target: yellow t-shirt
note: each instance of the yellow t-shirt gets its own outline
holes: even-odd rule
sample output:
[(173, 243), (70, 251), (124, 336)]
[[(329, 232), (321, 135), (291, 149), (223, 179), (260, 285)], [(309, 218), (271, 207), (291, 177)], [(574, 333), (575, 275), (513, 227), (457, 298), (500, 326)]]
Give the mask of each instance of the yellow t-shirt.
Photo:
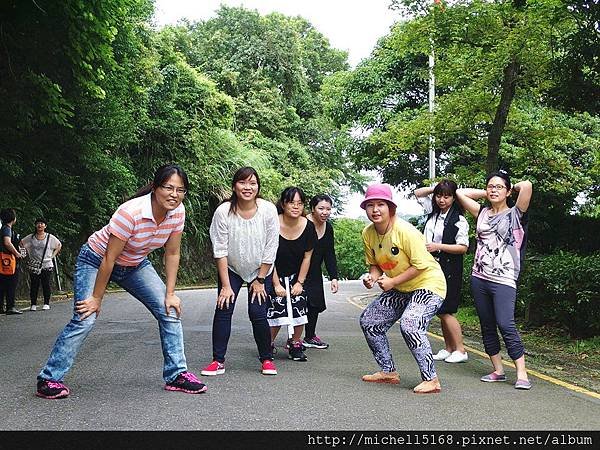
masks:
[(389, 277), (393, 277), (402, 273), (412, 266), (423, 271), (413, 279), (397, 285), (393, 288), (401, 292), (411, 292), (418, 289), (426, 289), (446, 298), (446, 280), (438, 263), (426, 249), (424, 236), (414, 226), (397, 217), (392, 228), (384, 237), (378, 236), (373, 223), (364, 228), (362, 233), (366, 264), (371, 265), (376, 265)]

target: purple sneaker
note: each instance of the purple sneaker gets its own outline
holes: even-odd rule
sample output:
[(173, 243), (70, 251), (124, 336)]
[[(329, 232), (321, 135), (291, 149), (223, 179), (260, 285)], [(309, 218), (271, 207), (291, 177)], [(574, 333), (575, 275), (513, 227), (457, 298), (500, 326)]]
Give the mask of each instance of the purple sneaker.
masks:
[(500, 375), (495, 373), (496, 372), (493, 372), (480, 378), (481, 382), (505, 382), (506, 380), (506, 375), (504, 374)]
[(187, 371), (179, 374), (176, 379), (171, 382), (166, 383), (164, 390), (177, 391), (181, 391), (190, 394), (197, 394), (205, 392), (207, 390), (207, 386), (203, 383), (192, 373)]
[(524, 390), (530, 390), (532, 386), (530, 382), (528, 380), (518, 379), (515, 384), (514, 387), (515, 389)]
[(55, 399), (66, 398), (70, 393), (69, 388), (60, 382), (49, 380), (40, 379), (37, 383), (37, 387), (36, 396), (47, 399)]
[(311, 338), (306, 339), (303, 341), (303, 345), (308, 348), (325, 349), (329, 348), (329, 344), (321, 340), (319, 336), (316, 335)]

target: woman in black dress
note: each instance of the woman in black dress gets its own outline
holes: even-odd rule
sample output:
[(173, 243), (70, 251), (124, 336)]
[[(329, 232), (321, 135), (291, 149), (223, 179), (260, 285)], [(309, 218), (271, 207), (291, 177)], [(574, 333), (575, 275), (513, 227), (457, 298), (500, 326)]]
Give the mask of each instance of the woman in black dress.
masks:
[(330, 346), (316, 334), (316, 326), (319, 314), (326, 309), (325, 298), (321, 268), (324, 261), (331, 283), (331, 292), (335, 294), (338, 290), (338, 277), (337, 264), (334, 246), (334, 233), (332, 225), (328, 220), (331, 214), (332, 206), (332, 199), (325, 193), (312, 198), (310, 202), (311, 213), (306, 217), (314, 224), (317, 235), (317, 241), (312, 256), (305, 287), (308, 298), (308, 322), (305, 328), (304, 346), (310, 348), (325, 349)]
[(269, 297), (269, 308), (267, 314), (267, 319), (271, 328), (272, 343), (274, 342), (281, 326), (286, 325), (294, 328), (289, 344), (289, 358), (295, 361), (306, 361), (301, 338), (304, 326), (307, 322), (307, 297), (304, 287), (314, 246), (317, 238), (314, 225), (303, 216), (304, 206), (306, 199), (302, 190), (297, 187), (288, 187), (282, 193), (277, 206), (279, 213), (280, 231), (279, 242), (273, 275), (273, 292)]

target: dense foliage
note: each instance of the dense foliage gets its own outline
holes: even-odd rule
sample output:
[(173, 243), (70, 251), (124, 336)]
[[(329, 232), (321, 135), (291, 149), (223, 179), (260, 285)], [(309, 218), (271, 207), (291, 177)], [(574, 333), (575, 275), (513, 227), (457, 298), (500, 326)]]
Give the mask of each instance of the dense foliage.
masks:
[(366, 224), (363, 220), (343, 218), (339, 218), (333, 221), (335, 241), (335, 248), (338, 266), (339, 275), (341, 279), (357, 279), (364, 273), (368, 271), (365, 261), (364, 252), (361, 233)]
[[(331, 48), (327, 39), (305, 20), (274, 14), (266, 16), (241, 8), (221, 8), (213, 20), (157, 30), (152, 27), (153, 4), (152, 0), (61, 1), (12, 1), (0, 5), (0, 98), (0, 176), (3, 186), (1, 207), (15, 207), (18, 218), (16, 230), (24, 234), (31, 230), (34, 217), (45, 216), (50, 222), (50, 229), (65, 243), (62, 259), (68, 269), (79, 246), (91, 232), (105, 224), (117, 205), (149, 181), (156, 167), (166, 162), (178, 162), (188, 173), (192, 187), (185, 201), (188, 219), (184, 238), (181, 282), (195, 282), (215, 272), (211, 264), (197, 264), (198, 259), (206, 262), (208, 225), (214, 208), (228, 192), (232, 173), (242, 165), (254, 165), (262, 176), (264, 197), (273, 200), (286, 185), (300, 184), (310, 196), (324, 191), (338, 196), (341, 184), (359, 184), (362, 180), (342, 152), (345, 137), (323, 113), (320, 85), (325, 76), (347, 68), (346, 53)], [(161, 259), (159, 253), (153, 257), (158, 264)]]

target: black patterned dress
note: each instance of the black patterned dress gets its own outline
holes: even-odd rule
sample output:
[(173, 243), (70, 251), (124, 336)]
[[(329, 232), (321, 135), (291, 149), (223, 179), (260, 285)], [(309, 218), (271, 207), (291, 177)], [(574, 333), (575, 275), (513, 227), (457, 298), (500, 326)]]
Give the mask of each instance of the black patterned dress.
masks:
[[(300, 236), (294, 240), (289, 240), (280, 235), (279, 238), (279, 244), (275, 264), (280, 283), (285, 289), (286, 283), (285, 279), (288, 278), (290, 291), (298, 278), (298, 273), (304, 257), (304, 253), (313, 249), (317, 240), (316, 232), (313, 223), (307, 220), (306, 227)], [(290, 325), (295, 326), (307, 323), (307, 304), (308, 300), (305, 289), (301, 294), (295, 296), (291, 296), (291, 315), (288, 311), (287, 302), (287, 297), (279, 297), (272, 291), (269, 296), (269, 306), (267, 314), (267, 318), (270, 326), (275, 326)]]

